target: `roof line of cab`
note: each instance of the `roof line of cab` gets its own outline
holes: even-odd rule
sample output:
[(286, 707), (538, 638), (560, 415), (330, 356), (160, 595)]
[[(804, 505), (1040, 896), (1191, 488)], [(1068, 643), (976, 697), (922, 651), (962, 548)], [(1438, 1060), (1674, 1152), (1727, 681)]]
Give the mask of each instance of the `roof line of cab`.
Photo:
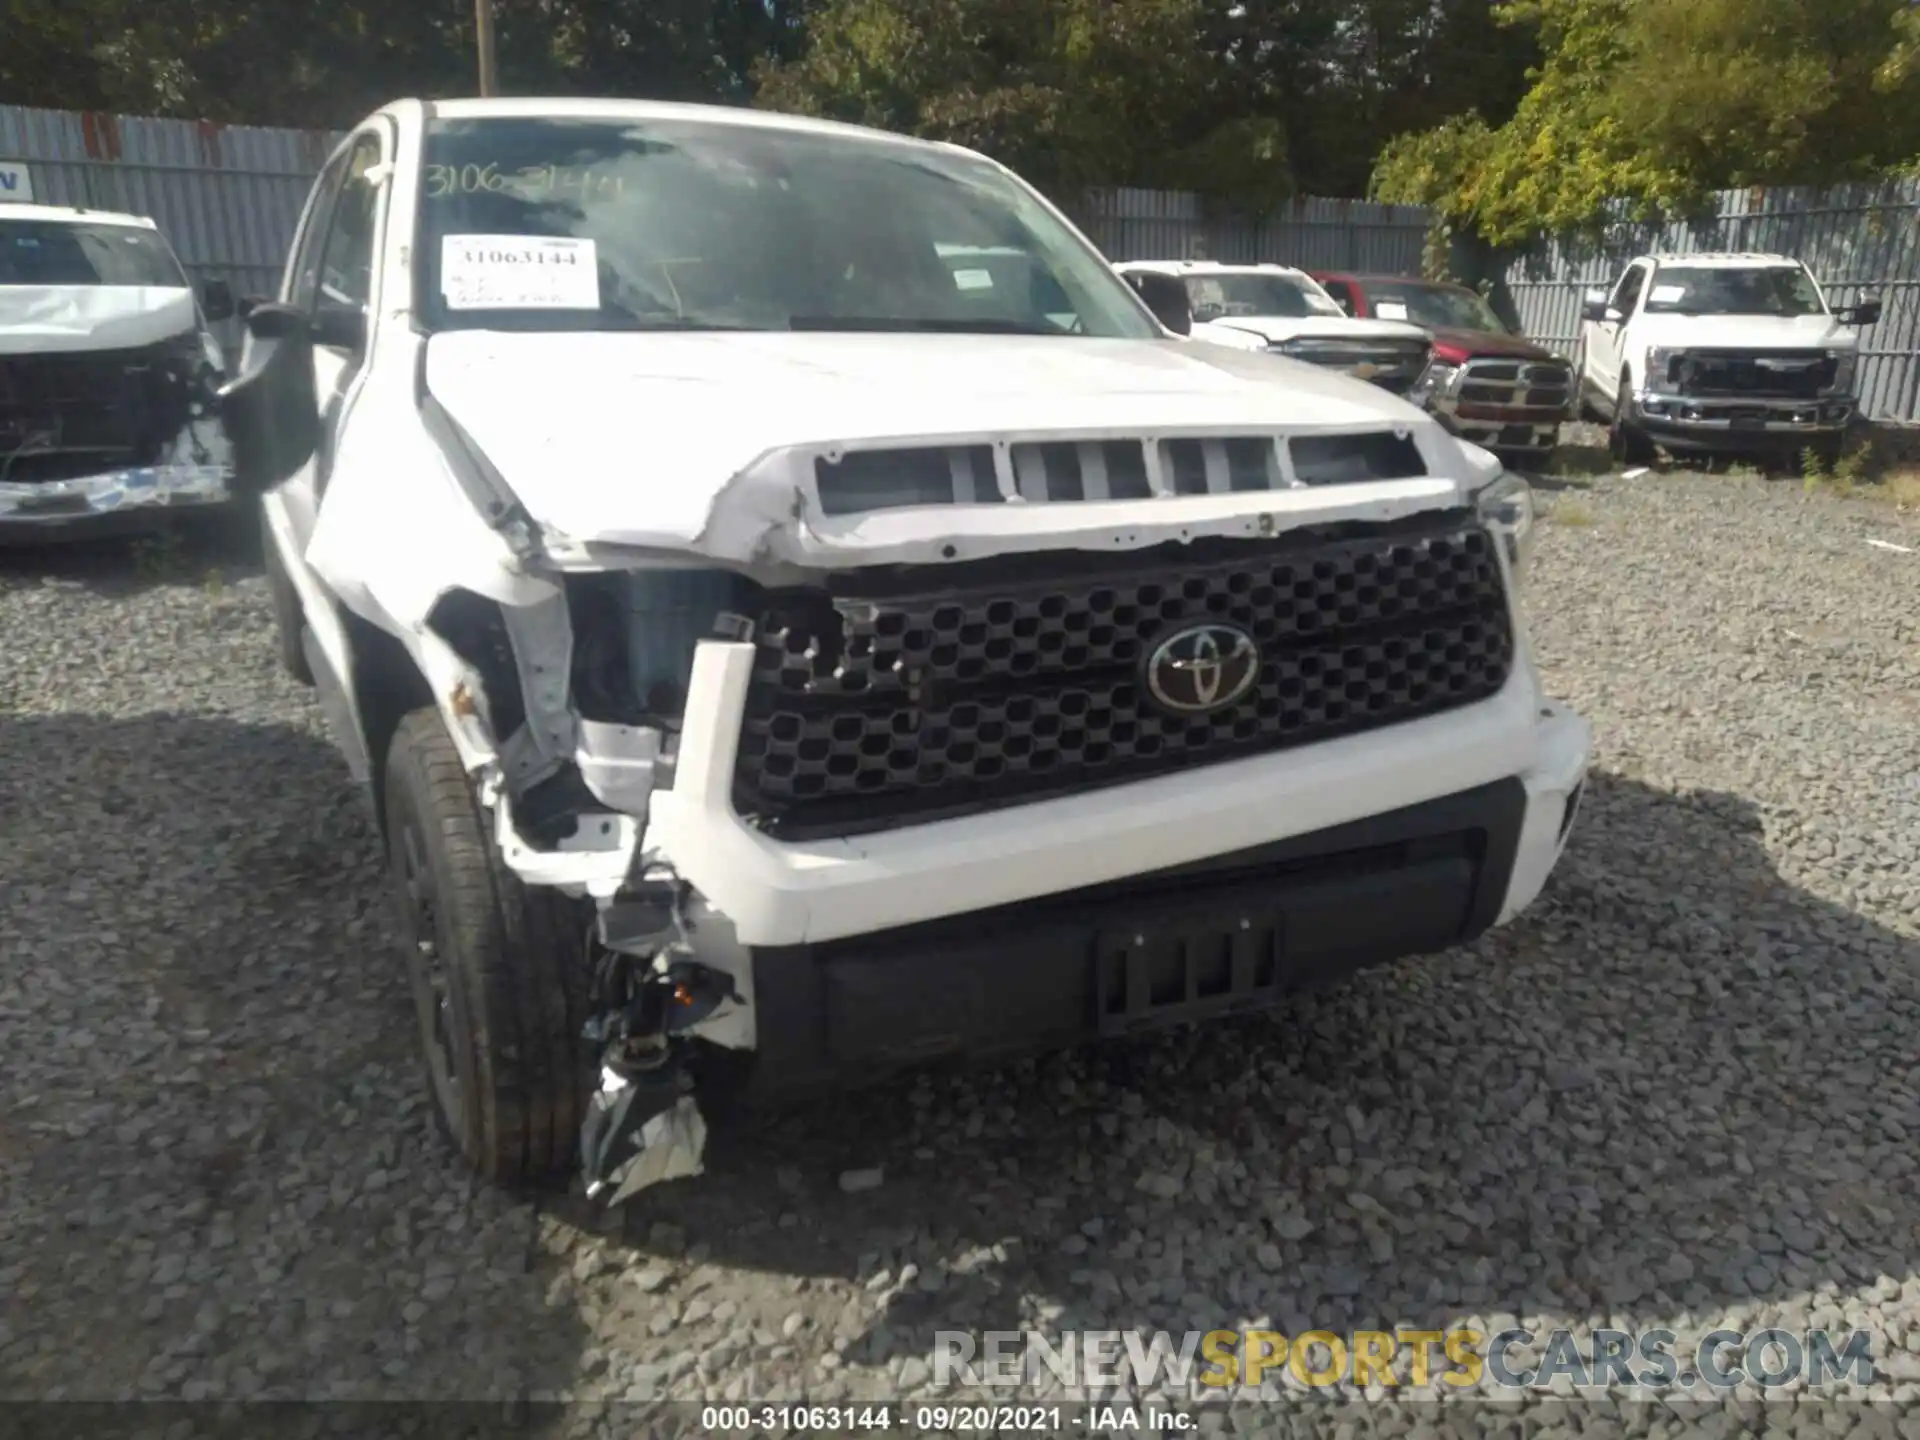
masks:
[(1798, 267), (1802, 263), (1795, 258), (1775, 252), (1719, 251), (1699, 251), (1695, 252), (1651, 252), (1634, 258), (1638, 260), (1650, 260), (1659, 264), (1713, 262), (1727, 262)]
[(1153, 269), (1170, 272), (1189, 273), (1264, 273), (1307, 274), (1299, 268), (1274, 262), (1227, 262), (1200, 260), (1164, 260), (1145, 259), (1120, 262), (1118, 269)]
[(31, 202), (0, 202), (0, 220), (41, 220), (56, 223), (91, 223), (128, 226), (150, 230), (158, 230), (156, 222), (150, 217), (123, 212)]
[(523, 118), (602, 120), (677, 120), (792, 132), (826, 134), (883, 142), (905, 148), (954, 153), (991, 161), (990, 157), (964, 146), (844, 122), (739, 106), (613, 98), (550, 96), (433, 99), (403, 98), (388, 103), (368, 117), (386, 116), (402, 124), (440, 119)]

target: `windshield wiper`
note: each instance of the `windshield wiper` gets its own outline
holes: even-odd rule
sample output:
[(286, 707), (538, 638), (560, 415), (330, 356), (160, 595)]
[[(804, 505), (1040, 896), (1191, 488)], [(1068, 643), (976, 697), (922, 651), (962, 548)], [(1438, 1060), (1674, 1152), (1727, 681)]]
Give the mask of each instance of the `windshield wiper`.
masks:
[(982, 318), (914, 318), (794, 315), (788, 324), (792, 331), (810, 331), (1038, 335), (1060, 336), (1071, 333), (1053, 324)]

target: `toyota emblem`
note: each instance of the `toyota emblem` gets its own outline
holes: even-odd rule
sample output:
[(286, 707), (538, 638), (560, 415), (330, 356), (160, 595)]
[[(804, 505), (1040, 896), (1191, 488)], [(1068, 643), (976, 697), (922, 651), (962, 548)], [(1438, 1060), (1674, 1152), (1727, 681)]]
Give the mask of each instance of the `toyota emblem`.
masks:
[(1235, 626), (1216, 622), (1183, 627), (1161, 639), (1147, 655), (1144, 670), (1145, 684), (1153, 700), (1165, 710), (1179, 715), (1200, 716), (1222, 710), (1244, 697), (1257, 681), (1260, 669), (1260, 654), (1250, 634)]

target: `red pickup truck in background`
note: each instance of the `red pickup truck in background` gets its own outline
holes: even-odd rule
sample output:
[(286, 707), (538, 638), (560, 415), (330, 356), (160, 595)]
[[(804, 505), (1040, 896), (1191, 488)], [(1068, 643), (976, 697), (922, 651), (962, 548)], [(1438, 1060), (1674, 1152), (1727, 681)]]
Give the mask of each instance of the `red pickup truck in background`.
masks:
[(1408, 321), (1432, 331), (1434, 340), (1429, 368), (1407, 398), (1429, 410), (1452, 432), (1495, 452), (1508, 464), (1523, 466), (1543, 462), (1557, 444), (1559, 425), (1575, 418), (1576, 393), (1571, 364), (1548, 349), (1508, 329), (1480, 294), (1463, 286), (1403, 276), (1316, 272), (1314, 277), (1351, 317)]

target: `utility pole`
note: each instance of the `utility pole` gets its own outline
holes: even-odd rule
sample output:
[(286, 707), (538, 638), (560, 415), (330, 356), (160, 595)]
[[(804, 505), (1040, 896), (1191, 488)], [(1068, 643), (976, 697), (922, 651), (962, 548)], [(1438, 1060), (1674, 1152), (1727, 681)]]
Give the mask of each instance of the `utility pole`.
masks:
[(479, 94), (484, 98), (497, 94), (497, 63), (494, 26), (493, 0), (475, 0), (475, 16), (478, 59)]

